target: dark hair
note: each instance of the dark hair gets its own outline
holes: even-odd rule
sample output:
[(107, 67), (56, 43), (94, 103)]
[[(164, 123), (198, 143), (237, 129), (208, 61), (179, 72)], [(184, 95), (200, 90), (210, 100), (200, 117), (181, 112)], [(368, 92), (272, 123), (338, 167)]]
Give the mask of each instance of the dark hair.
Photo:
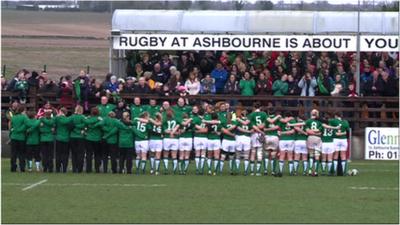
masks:
[(212, 113), (211, 116), (212, 120), (217, 120), (218, 118), (218, 114), (216, 113)]
[(335, 110), (334, 115), (338, 117), (342, 117), (342, 112), (340, 111), (336, 111)]
[(68, 110), (64, 107), (63, 107), (59, 110), (66, 115), (68, 112)]
[(259, 109), (261, 106), (260, 101), (259, 103), (258, 101), (254, 103), (254, 108)]
[(19, 114), (20, 114), (25, 111), (25, 106), (22, 105), (18, 105), (17, 110), (16, 108), (16, 113)]
[(94, 116), (98, 116), (99, 114), (99, 109), (96, 107), (92, 107), (91, 110), (91, 115)]
[(27, 112), (27, 114), (28, 118), (32, 119), (35, 118), (36, 114), (34, 111), (31, 110)]
[(283, 113), (284, 117), (288, 117), (292, 116), (292, 113), (290, 111), (286, 111)]

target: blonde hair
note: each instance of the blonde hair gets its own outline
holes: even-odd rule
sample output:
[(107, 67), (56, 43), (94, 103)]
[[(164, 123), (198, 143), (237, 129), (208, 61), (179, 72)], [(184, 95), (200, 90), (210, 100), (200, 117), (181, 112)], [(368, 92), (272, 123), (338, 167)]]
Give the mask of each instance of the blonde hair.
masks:
[(83, 107), (79, 105), (78, 104), (75, 108), (75, 114), (83, 114)]

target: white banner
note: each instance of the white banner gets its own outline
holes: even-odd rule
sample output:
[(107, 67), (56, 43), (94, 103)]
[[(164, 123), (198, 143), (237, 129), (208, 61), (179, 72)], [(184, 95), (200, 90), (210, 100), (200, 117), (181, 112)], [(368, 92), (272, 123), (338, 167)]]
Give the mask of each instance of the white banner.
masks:
[[(357, 40), (356, 36), (345, 35), (341, 36), (337, 35), (291, 35), (287, 36), (279, 35), (210, 35), (182, 34), (122, 34), (113, 38), (113, 49), (120, 49), (143, 50), (213, 50), (236, 51), (356, 51), (356, 46)], [(380, 51), (397, 52), (399, 36), (360, 36), (360, 45), (361, 51)]]
[(374, 160), (399, 160), (399, 128), (391, 128), (371, 127), (367, 127), (365, 131), (365, 159)]

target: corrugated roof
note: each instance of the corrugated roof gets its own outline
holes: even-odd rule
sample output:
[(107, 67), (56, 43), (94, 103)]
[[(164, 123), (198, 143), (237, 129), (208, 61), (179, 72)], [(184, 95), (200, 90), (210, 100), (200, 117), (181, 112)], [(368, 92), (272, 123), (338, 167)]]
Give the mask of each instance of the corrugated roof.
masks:
[[(160, 10), (115, 10), (112, 19), (112, 29), (128, 33), (132, 32), (173, 33), (236, 33), (234, 34), (287, 33), (315, 34), (332, 33), (355, 33), (357, 30), (357, 12), (307, 11), (218, 11), (211, 10), (203, 11), (161, 10)], [(394, 12), (361, 12), (360, 17), (360, 31), (365, 34), (391, 34), (397, 35), (399, 32), (398, 13)]]

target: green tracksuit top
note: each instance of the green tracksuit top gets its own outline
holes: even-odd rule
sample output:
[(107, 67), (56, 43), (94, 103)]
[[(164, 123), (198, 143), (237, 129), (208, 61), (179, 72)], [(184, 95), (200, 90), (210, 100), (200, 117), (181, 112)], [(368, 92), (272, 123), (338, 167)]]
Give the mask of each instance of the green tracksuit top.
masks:
[(118, 121), (118, 147), (123, 148), (133, 148), (134, 144), (134, 129), (132, 125), (130, 124), (126, 124), (123, 122)]
[(11, 119), (11, 124), (10, 139), (13, 140), (21, 141), (25, 141), (26, 137), (26, 122), (28, 119), (26, 115), (22, 114), (15, 114)]
[(56, 140), (62, 142), (69, 142), (70, 136), (70, 130), (71, 118), (66, 116), (57, 116), (56, 118), (55, 116), (56, 134)]
[(54, 141), (53, 129), (55, 125), (55, 121), (54, 118), (48, 118), (42, 117), (40, 120), (40, 129), (39, 127), (40, 135), (40, 142), (50, 142)]
[(102, 128), (101, 126), (102, 122), (99, 118), (98, 116), (89, 116), (84, 122), (86, 126), (86, 140), (91, 141), (97, 142), (101, 141), (102, 135)]
[(70, 138), (78, 138), (83, 139), (85, 135), (81, 134), (85, 127), (85, 123), (84, 122), (86, 118), (83, 115), (79, 114), (73, 114), (75, 115), (71, 115), (70, 118), (72, 129), (70, 133)]
[(117, 144), (118, 140), (118, 127), (117, 123), (119, 122), (118, 120), (114, 118), (107, 117), (103, 120), (102, 124), (103, 134), (103, 139), (105, 139), (106, 143), (109, 144)]
[(28, 119), (26, 122), (26, 128), (27, 126), (26, 135), (26, 144), (29, 145), (39, 145), (40, 141), (40, 135), (39, 131), (40, 121), (36, 119)]

